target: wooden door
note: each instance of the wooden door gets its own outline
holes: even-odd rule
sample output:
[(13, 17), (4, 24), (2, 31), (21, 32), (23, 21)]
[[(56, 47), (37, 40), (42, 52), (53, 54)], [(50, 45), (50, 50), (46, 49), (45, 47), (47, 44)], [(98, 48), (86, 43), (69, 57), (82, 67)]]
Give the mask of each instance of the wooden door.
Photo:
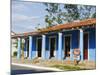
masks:
[(29, 57), (29, 39), (26, 40), (27, 46), (27, 57)]
[(84, 50), (83, 52), (84, 54), (83, 53), (84, 57), (83, 55), (84, 59), (84, 60), (88, 59), (88, 33), (84, 33), (84, 46), (83, 50)]
[(38, 53), (38, 57), (41, 57), (41, 53), (42, 47), (42, 39), (38, 39), (37, 43), (38, 41), (37, 47)]
[(65, 37), (65, 57), (70, 57), (70, 36), (66, 36), (68, 37)]
[(55, 46), (56, 44), (56, 39), (55, 38), (51, 38), (50, 41), (50, 57), (54, 57)]

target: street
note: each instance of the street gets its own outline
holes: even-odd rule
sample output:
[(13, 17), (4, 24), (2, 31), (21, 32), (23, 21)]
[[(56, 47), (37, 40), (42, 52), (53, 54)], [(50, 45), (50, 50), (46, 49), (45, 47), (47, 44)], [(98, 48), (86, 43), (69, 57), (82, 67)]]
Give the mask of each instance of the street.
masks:
[(45, 70), (32, 68), (23, 67), (21, 66), (11, 65), (11, 75), (23, 74), (27, 74), (38, 73), (42, 73), (53, 72), (55, 71)]

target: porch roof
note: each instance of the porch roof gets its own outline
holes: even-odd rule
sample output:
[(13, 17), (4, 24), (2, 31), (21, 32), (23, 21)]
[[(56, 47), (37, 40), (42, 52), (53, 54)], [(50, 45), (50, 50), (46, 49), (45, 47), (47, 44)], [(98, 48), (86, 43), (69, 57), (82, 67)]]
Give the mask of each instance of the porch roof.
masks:
[(73, 22), (65, 23), (66, 24), (61, 24), (49, 27), (40, 29), (36, 31), (30, 32), (21, 33), (14, 35), (10, 36), (13, 38), (16, 37), (20, 37), (32, 35), (37, 35), (42, 34), (53, 31), (57, 31), (65, 29), (70, 29), (80, 27), (78, 28), (83, 27), (92, 26), (96, 25), (96, 19), (94, 18), (90, 18), (92, 19), (87, 19), (79, 21), (74, 22), (76, 21)]

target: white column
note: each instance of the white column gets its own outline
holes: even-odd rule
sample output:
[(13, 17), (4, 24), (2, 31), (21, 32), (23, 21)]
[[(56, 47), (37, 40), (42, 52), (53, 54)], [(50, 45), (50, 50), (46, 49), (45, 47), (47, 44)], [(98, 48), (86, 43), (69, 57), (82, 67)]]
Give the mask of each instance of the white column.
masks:
[(29, 59), (32, 59), (32, 36), (29, 36)]
[(62, 33), (58, 33), (58, 54), (57, 57), (58, 55), (58, 60), (62, 60)]
[(84, 30), (80, 29), (80, 42), (79, 40), (80, 46), (80, 51), (81, 53), (80, 52), (81, 57), (81, 61), (83, 61), (83, 31)]
[(18, 38), (18, 46), (17, 55), (17, 59), (20, 59), (21, 57), (21, 38)]
[(42, 35), (42, 58), (45, 59), (45, 55), (46, 43), (46, 35)]

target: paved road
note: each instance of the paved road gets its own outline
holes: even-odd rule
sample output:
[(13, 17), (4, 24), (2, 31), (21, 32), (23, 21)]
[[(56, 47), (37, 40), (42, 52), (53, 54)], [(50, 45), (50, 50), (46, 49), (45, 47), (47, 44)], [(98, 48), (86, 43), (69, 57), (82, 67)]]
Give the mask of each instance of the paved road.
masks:
[(11, 75), (22, 74), (26, 74), (37, 73), (41, 73), (54, 72), (54, 71), (47, 70), (37, 69), (33, 68), (29, 68), (25, 67), (12, 65), (11, 68)]

